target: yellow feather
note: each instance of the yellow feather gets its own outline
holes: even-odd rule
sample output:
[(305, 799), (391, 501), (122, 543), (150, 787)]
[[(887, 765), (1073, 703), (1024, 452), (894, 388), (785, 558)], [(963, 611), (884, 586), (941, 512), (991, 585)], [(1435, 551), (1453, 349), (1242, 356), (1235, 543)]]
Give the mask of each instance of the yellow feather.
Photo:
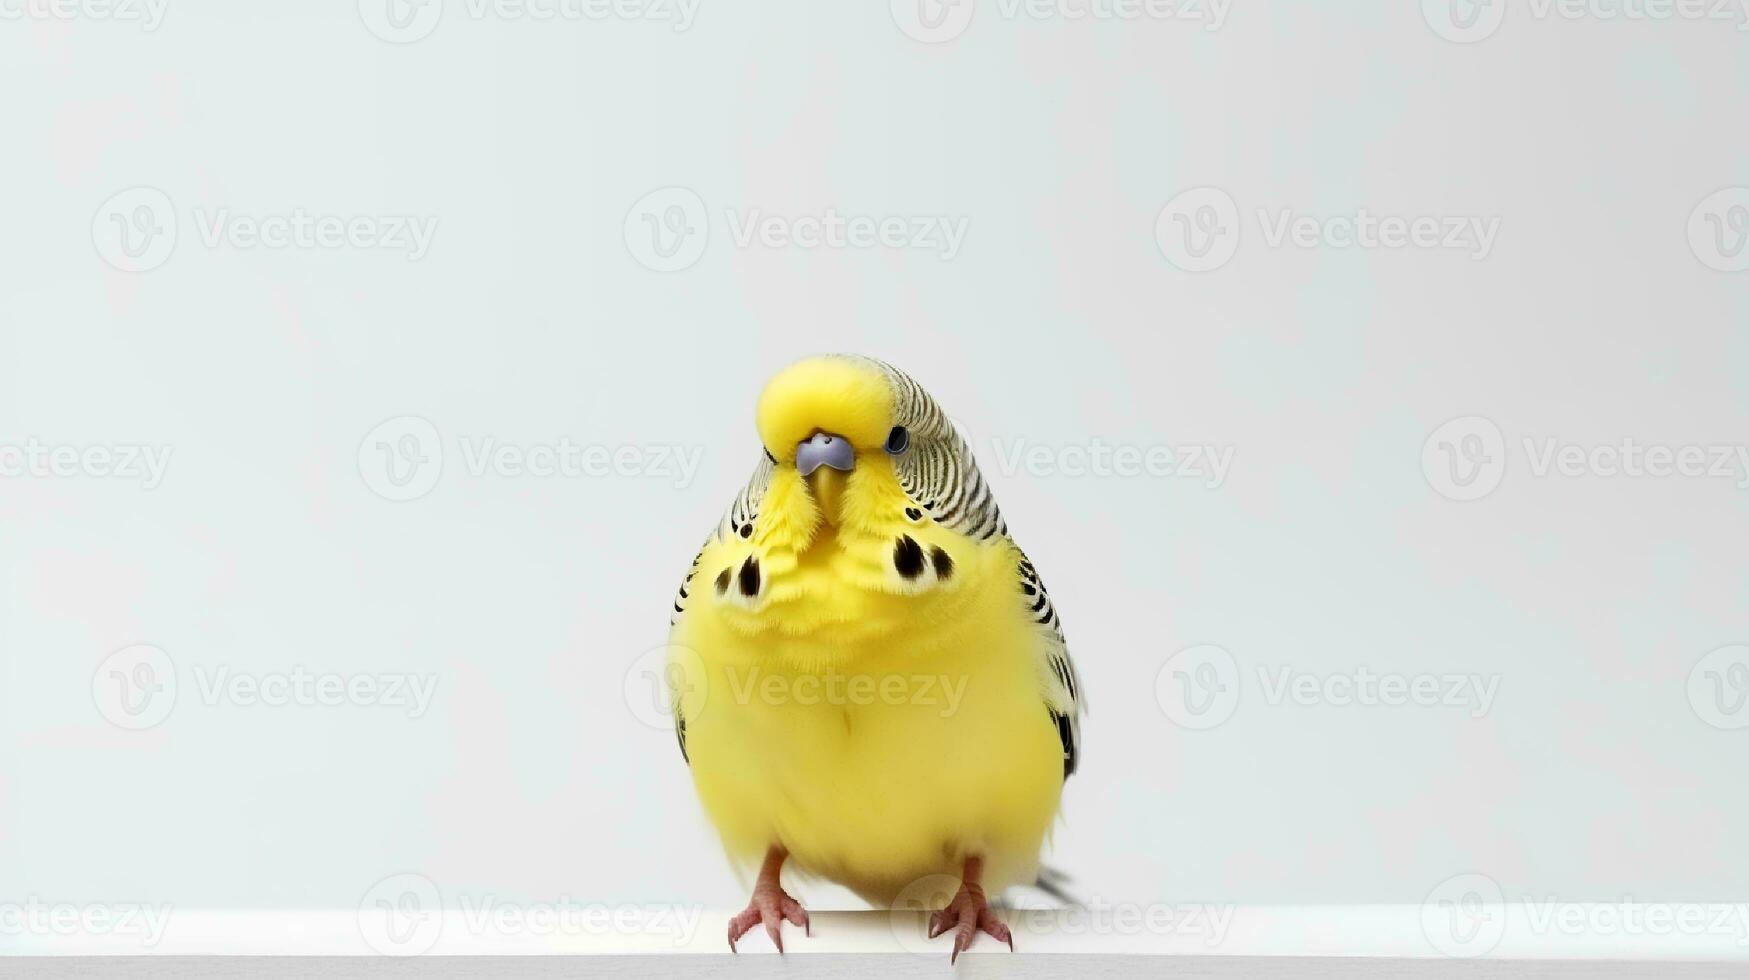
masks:
[[(701, 553), (688, 606), (673, 630), (691, 770), (703, 805), (735, 860), (756, 863), (769, 845), (782, 845), (800, 870), (842, 883), (876, 904), (888, 904), (909, 884), (928, 875), (958, 876), (965, 856), (983, 856), (989, 891), (1032, 879), (1063, 785), (1063, 748), (1041, 695), (1039, 632), (1018, 592), (1019, 550), (1003, 535), (976, 542), (928, 519), (907, 517), (908, 500), (882, 444), (891, 425), (892, 399), (880, 374), (855, 361), (827, 358), (795, 364), (771, 382), (759, 401), (758, 426), (768, 451), (778, 460), (750, 539), (724, 534)], [(818, 430), (846, 436), (858, 450), (850, 473), (821, 468), (805, 479), (792, 466), (795, 445)], [(917, 542), (931, 567), (909, 579), (894, 572), (894, 542), (905, 534)], [(737, 571), (756, 558), (760, 581), (755, 598), (743, 594)], [(935, 548), (952, 563), (945, 576), (932, 567)], [(726, 569), (727, 589), (712, 587)]]

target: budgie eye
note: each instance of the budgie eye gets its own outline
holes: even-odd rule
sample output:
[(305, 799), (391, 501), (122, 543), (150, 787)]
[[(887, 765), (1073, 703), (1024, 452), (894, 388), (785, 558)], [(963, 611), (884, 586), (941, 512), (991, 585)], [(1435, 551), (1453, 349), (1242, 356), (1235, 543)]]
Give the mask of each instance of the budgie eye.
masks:
[(889, 433), (885, 445), (885, 451), (890, 454), (897, 455), (905, 451), (908, 446), (909, 437), (907, 429), (902, 426), (894, 426)]

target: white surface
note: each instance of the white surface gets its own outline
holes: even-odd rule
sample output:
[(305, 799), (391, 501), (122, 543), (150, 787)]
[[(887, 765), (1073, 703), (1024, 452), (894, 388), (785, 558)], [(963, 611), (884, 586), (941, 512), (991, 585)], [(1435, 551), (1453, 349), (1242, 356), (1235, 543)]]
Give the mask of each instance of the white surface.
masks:
[[(1621, 923), (1662, 920), (1648, 907), (1584, 906), (1562, 909), (1551, 919), (1546, 909), (1511, 905), (1487, 908), (1476, 944), (1453, 946), (1448, 933), (1429, 932), (1445, 923), (1416, 907), (1216, 907), (1191, 913), (1180, 907), (1175, 927), (1150, 926), (1146, 913), (1129, 917), (1106, 910), (1002, 911), (1014, 933), (1017, 950), (1029, 954), (1291, 957), (1488, 958), (1500, 960), (1749, 961), (1749, 906), (1710, 907), (1699, 931), (1676, 928), (1641, 929)], [(726, 913), (694, 908), (621, 907), (604, 915), (585, 909), (574, 919), (482, 917), (461, 910), (399, 923), (399, 942), (388, 942), (378, 912), (243, 912), (175, 910), (156, 943), (132, 935), (44, 934), (6, 937), (0, 953), (19, 955), (223, 955), (362, 956), (726, 954)], [(790, 954), (880, 954), (946, 956), (952, 941), (925, 939), (923, 918), (914, 912), (813, 912), (813, 935), (785, 926), (785, 949)], [(745, 956), (775, 952), (760, 928), (737, 944)], [(982, 935), (972, 951), (1008, 955), (1003, 946)], [(611, 922), (648, 924), (615, 929)]]

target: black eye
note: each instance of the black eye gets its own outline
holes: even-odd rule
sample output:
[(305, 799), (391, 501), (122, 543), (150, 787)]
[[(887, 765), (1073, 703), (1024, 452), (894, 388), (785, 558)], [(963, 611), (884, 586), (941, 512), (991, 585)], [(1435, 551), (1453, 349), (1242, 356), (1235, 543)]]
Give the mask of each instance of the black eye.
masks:
[(894, 426), (890, 431), (885, 444), (885, 451), (894, 455), (902, 453), (908, 446), (909, 436), (905, 426)]

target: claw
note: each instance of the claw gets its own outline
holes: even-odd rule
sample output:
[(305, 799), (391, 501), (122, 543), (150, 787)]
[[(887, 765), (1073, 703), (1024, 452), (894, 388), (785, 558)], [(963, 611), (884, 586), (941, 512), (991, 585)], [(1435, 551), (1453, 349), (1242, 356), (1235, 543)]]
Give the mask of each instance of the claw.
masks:
[(980, 931), (988, 934), (998, 941), (1006, 943), (1012, 952), (1014, 947), (1011, 929), (999, 920), (991, 909), (981, 888), (975, 884), (968, 886), (963, 883), (946, 907), (931, 914), (928, 925), (928, 938), (935, 938), (951, 930), (955, 936), (949, 965), (957, 962), (958, 955), (971, 947)]
[(728, 941), (732, 952), (738, 953), (737, 941), (757, 925), (763, 925), (775, 948), (781, 954), (785, 951), (780, 928), (785, 921), (804, 928), (807, 935), (811, 936), (811, 924), (805, 910), (792, 898), (776, 887), (757, 887), (747, 908), (732, 918), (728, 926)]
[(1011, 930), (997, 918), (987, 906), (980, 911), (978, 919), (978, 927), (998, 941), (1005, 942), (1012, 953), (1014, 946)]
[(970, 947), (976, 932), (970, 923), (962, 921), (955, 929), (955, 939), (952, 953), (950, 957), (950, 965), (955, 963), (959, 954)]

